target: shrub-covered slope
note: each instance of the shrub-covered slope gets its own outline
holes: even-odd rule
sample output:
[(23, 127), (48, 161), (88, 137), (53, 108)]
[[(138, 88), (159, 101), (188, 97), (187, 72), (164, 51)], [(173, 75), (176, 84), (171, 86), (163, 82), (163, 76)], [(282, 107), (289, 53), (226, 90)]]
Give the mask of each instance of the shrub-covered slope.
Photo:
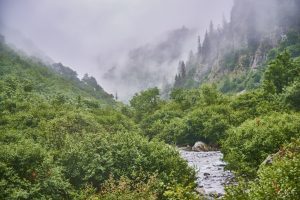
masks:
[(11, 81), (11, 88), (16, 87), (17, 82), (21, 84), (25, 91), (29, 92), (38, 93), (46, 97), (49, 97), (57, 95), (64, 96), (64, 98), (76, 99), (78, 97), (89, 100), (97, 100), (103, 104), (114, 104), (113, 96), (105, 92), (98, 84), (94, 78), (87, 75), (84, 76), (82, 80), (78, 80), (76, 72), (67, 67), (66, 67), (59, 63), (58, 64), (48, 65), (45, 64), (37, 58), (30, 58), (25, 55), (17, 53), (9, 47), (4, 42), (0, 42), (0, 76), (2, 81), (6, 83)]
[(0, 199), (150, 199), (195, 199), (195, 173), (179, 155), (178, 150), (159, 141), (150, 141), (142, 135), (140, 130), (133, 120), (123, 114), (120, 110), (126, 113), (126, 108), (121, 109), (121, 105), (116, 106), (111, 96), (104, 92), (93, 78), (86, 76), (80, 82), (71, 70), (58, 64), (50, 68), (39, 62), (18, 54), (2, 43), (0, 49), (0, 178)]

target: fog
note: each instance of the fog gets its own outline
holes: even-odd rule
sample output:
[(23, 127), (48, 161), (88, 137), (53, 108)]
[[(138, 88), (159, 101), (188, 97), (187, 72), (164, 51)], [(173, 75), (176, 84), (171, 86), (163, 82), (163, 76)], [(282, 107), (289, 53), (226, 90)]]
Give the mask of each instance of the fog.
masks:
[(61, 62), (77, 71), (80, 76), (87, 73), (95, 77), (101, 86), (110, 93), (118, 92), (118, 96), (123, 100), (130, 98), (134, 93), (147, 87), (162, 86), (163, 82), (171, 82), (177, 70), (177, 66), (180, 59), (186, 59), (187, 55), (192, 48), (196, 50), (197, 40), (197, 35), (203, 35), (211, 20), (217, 25), (221, 23), (224, 15), (228, 20), (233, 1), (231, 0), (97, 0), (0, 0), (0, 17), (1, 32), (5, 37), (7, 42), (25, 51), (29, 54), (41, 57), (48, 62)]

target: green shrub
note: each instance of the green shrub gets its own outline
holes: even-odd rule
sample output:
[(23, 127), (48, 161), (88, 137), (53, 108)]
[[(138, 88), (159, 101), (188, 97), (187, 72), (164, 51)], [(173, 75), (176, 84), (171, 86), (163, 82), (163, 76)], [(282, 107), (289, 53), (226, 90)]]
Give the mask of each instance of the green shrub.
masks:
[(292, 84), (286, 88), (283, 94), (284, 103), (290, 106), (298, 111), (300, 110), (300, 80), (296, 81)]
[(266, 116), (246, 121), (238, 127), (230, 129), (227, 134), (227, 138), (222, 143), (222, 149), (224, 153), (224, 158), (228, 163), (228, 168), (237, 172), (237, 174), (250, 177), (255, 177), (258, 168), (260, 164), (269, 154), (277, 152), (281, 145), (290, 141), (292, 137), (300, 137), (300, 117), (298, 114), (276, 113), (276, 112)]
[(54, 164), (53, 159), (50, 152), (48, 152), (40, 145), (29, 139), (20, 138), (17, 133), (6, 132), (8, 133), (2, 133), (0, 145), (1, 145), (0, 152), (0, 174), (1, 178), (0, 187), (0, 198), (3, 199), (70, 199), (72, 192), (72, 188), (68, 181), (63, 177), (62, 168)]
[(298, 200), (300, 195), (300, 179), (299, 181), (300, 173), (300, 143), (299, 139), (295, 140), (290, 144), (281, 149), (274, 155), (271, 164), (265, 164), (261, 165), (258, 174), (258, 178), (253, 181), (248, 182), (240, 181), (237, 186), (229, 186), (226, 190), (225, 200), (281, 200), (285, 199), (292, 200)]
[(59, 161), (65, 170), (65, 176), (69, 178), (72, 185), (76, 186), (76, 188), (82, 188), (87, 184), (91, 184), (95, 187), (99, 186), (109, 179), (109, 175), (113, 175), (117, 179), (122, 177), (126, 177), (133, 181), (138, 180), (149, 180), (151, 174), (157, 174), (157, 178), (160, 183), (158, 187), (158, 195), (162, 195), (167, 188), (173, 185), (182, 185), (182, 187), (191, 192), (195, 186), (194, 181), (195, 175), (192, 169), (190, 169), (185, 161), (181, 159), (177, 150), (160, 142), (153, 141), (149, 142), (143, 137), (137, 134), (131, 133), (117, 133), (113, 135), (102, 133), (104, 134), (88, 134), (82, 138), (80, 143), (76, 142), (79, 138), (74, 140), (71, 139), (65, 149), (62, 150)]

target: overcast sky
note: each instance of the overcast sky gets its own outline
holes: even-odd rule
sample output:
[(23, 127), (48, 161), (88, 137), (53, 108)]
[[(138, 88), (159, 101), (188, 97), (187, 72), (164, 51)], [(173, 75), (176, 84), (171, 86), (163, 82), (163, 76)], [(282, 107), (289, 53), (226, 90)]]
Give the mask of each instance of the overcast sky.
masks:
[[(232, 4), (232, 0), (0, 0), (2, 28), (7, 41), (24, 50), (29, 51), (33, 49), (38, 49), (50, 57), (56, 62), (61, 62), (77, 71), (80, 75), (88, 73), (96, 77), (101, 85), (101, 78), (110, 63), (114, 63), (130, 50), (144, 44), (153, 42), (166, 32), (184, 26), (193, 29), (195, 28), (200, 35), (204, 33), (209, 24), (210, 20), (213, 20), (215, 25), (221, 24), (223, 14), (228, 19)], [(113, 93), (106, 82), (104, 88)], [(191, 49), (196, 47), (191, 45)]]

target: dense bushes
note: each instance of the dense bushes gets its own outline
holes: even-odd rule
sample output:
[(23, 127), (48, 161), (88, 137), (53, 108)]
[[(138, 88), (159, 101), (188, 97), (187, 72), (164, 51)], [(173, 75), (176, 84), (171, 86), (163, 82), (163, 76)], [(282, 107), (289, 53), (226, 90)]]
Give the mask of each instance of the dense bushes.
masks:
[[(57, 74), (50, 69), (18, 56), (13, 52), (9, 52), (5, 46), (0, 52), (0, 140), (0, 199), (125, 199), (187, 199), (192, 199), (196, 197), (194, 190), (195, 186), (195, 173), (179, 155), (178, 150), (159, 141), (150, 141), (142, 135), (141, 131), (134, 121), (121, 112), (130, 115), (131, 109), (124, 108), (106, 99), (98, 99), (102, 94), (92, 92), (92, 88), (85, 88), (74, 80)], [(152, 100), (147, 108), (153, 107)], [(148, 110), (140, 110), (147, 114)]]
[(285, 104), (289, 105), (290, 107), (296, 109), (294, 110), (300, 111), (300, 80), (296, 81), (292, 84), (286, 88), (285, 89), (283, 96), (283, 100)]
[[(157, 107), (155, 111), (144, 116), (140, 122), (140, 126), (144, 134), (150, 138), (150, 139), (155, 138), (159, 139), (171, 144), (176, 144), (180, 145), (189, 144), (191, 145), (198, 140), (202, 140), (208, 143), (215, 144), (224, 136), (226, 130), (230, 127), (231, 119), (231, 109), (226, 105), (228, 102), (228, 98), (218, 92), (215, 85), (204, 85), (200, 88), (191, 90), (175, 89), (171, 95), (172, 100), (168, 102), (161, 102), (159, 107)], [(149, 91), (145, 91), (135, 96), (134, 99), (138, 98), (141, 99), (147, 99), (148, 98), (145, 94)], [(146, 101), (150, 102), (150, 99)], [(140, 112), (138, 109), (136, 112)]]
[(271, 87), (275, 88), (274, 89), (274, 92), (278, 93), (282, 93), (283, 89), (290, 84), (297, 78), (300, 76), (300, 66), (296, 63), (294, 61), (291, 57), (289, 53), (286, 51), (281, 54), (278, 55), (276, 59), (272, 60), (269, 64), (267, 69), (264, 75), (264, 80), (265, 84), (269, 87), (267, 90)]
[[(19, 133), (1, 133), (1, 165), (0, 172), (3, 179), (1, 183), (1, 198), (6, 199), (27, 199), (42, 198), (67, 199), (74, 198), (84, 191), (89, 184), (96, 191), (102, 191), (102, 188), (112, 175), (114, 181), (120, 180), (124, 177), (129, 180), (133, 188), (140, 187), (140, 184), (151, 180), (154, 175), (156, 176), (154, 185), (146, 191), (164, 200), (170, 192), (174, 195), (183, 195), (176, 192), (177, 187), (181, 187), (186, 196), (195, 196), (193, 190), (195, 186), (193, 170), (188, 167), (186, 162), (181, 159), (178, 152), (174, 149), (159, 142), (149, 142), (140, 135), (132, 133), (120, 133), (112, 135), (108, 133), (86, 134), (81, 136), (73, 137), (68, 134), (64, 142), (64, 146), (58, 150), (44, 148), (38, 143), (30, 139), (26, 139)], [(133, 192), (131, 186), (126, 190)]]
[(179, 155), (176, 150), (161, 143), (157, 142), (149, 142), (143, 137), (133, 133), (120, 133), (118, 134), (96, 134), (88, 135), (81, 139), (81, 143), (76, 143), (77, 139), (71, 140), (59, 156), (59, 161), (65, 168), (66, 177), (69, 177), (71, 184), (81, 189), (85, 184), (91, 184), (95, 187), (99, 187), (108, 179), (110, 175), (117, 179), (121, 177), (125, 177), (135, 181), (141, 180), (142, 182), (149, 179), (152, 175), (157, 174), (157, 179), (163, 184), (158, 187), (161, 196), (168, 186), (180, 184), (193, 187), (193, 181), (194, 175), (192, 171), (183, 160), (179, 159)]
[[(151, 139), (159, 139), (171, 144), (180, 145), (193, 145), (196, 141), (200, 140), (214, 146), (221, 146), (225, 161), (228, 163), (227, 168), (235, 172), (237, 177), (242, 177), (246, 180), (239, 182), (238, 187), (233, 186), (228, 192), (227, 199), (276, 199), (276, 192), (281, 199), (288, 198), (294, 199), (299, 189), (294, 179), (300, 168), (288, 160), (282, 162), (278, 160), (274, 163), (274, 167), (263, 167), (258, 170), (262, 162), (271, 154), (278, 152), (283, 145), (291, 142), (293, 138), (300, 139), (300, 130), (299, 99), (299, 64), (298, 59), (292, 59), (287, 51), (282, 52), (274, 60), (270, 61), (265, 72), (262, 86), (252, 91), (245, 91), (239, 94), (230, 96), (219, 93), (215, 85), (204, 85), (200, 88), (187, 90), (181, 89), (175, 89), (171, 94), (171, 101), (162, 102), (153, 112), (145, 114), (139, 124), (143, 133)], [(274, 168), (277, 167), (292, 178), (286, 179)], [(142, 92), (134, 97), (147, 98)], [(276, 184), (283, 188), (282, 192), (277, 188)], [(278, 183), (271, 181), (273, 175)], [(256, 179), (253, 183), (247, 181)], [(252, 188), (248, 193), (248, 186)], [(283, 165), (286, 169), (282, 169)], [(275, 186), (275, 194), (273, 190)]]
[[(41, 66), (36, 62), (21, 57), (10, 51), (5, 47), (1, 47), (0, 54), (0, 170), (0, 199), (7, 199), (170, 199), (197, 199), (195, 192), (195, 173), (180, 157), (176, 149), (166, 144), (181, 145), (191, 145), (200, 140), (216, 147), (220, 145), (229, 169), (246, 179), (228, 189), (227, 199), (295, 199), (299, 194), (299, 182), (295, 177), (299, 177), (299, 141), (295, 140), (290, 146), (281, 147), (300, 137), (299, 92), (299, 61), (292, 59), (286, 51), (268, 64), (264, 77), (263, 85), (257, 89), (230, 96), (220, 93), (215, 85), (203, 85), (199, 88), (190, 90), (176, 89), (170, 94), (171, 99), (168, 101), (159, 99), (159, 90), (155, 88), (147, 90), (135, 95), (130, 102), (130, 106), (118, 105), (106, 99), (99, 99), (101, 89), (92, 78), (85, 79), (89, 86), (81, 85), (79, 80), (59, 75), (45, 66)], [(277, 152), (272, 165), (260, 165), (268, 156)], [(91, 85), (97, 87), (99, 91), (94, 94)]]
[(229, 163), (228, 167), (241, 175), (254, 177), (259, 166), (267, 157), (270, 154), (277, 152), (282, 144), (290, 141), (293, 137), (300, 138), (300, 115), (291, 113), (276, 113), (276, 112), (266, 116), (252, 120), (248, 120), (239, 126), (228, 131), (227, 138), (222, 143), (222, 149), (225, 155), (224, 159)]
[(258, 171), (258, 179), (249, 182), (241, 181), (238, 186), (231, 186), (227, 189), (227, 193), (224, 199), (233, 200), (259, 200), (272, 199), (276, 200), (282, 199), (295, 200), (299, 199), (300, 193), (300, 189), (299, 187), (300, 183), (299, 179), (300, 173), (300, 150), (299, 148), (300, 144), (300, 140), (294, 140), (289, 144), (279, 150), (273, 157), (271, 163), (262, 164)]
[(12, 131), (8, 131), (5, 133), (1, 131), (1, 138), (0, 145), (1, 143), (0, 156), (0, 177), (1, 175), (0, 195), (1, 199), (70, 199), (71, 186), (68, 181), (64, 177), (62, 171), (62, 167), (57, 165), (53, 161), (53, 157), (50, 152), (49, 152), (39, 144), (30, 139), (25, 139), (20, 133), (16, 133)]
[[(228, 164), (228, 168), (233, 170), (238, 174), (247, 179), (239, 181), (237, 186), (232, 186), (227, 189), (227, 194), (225, 199), (235, 199), (240, 200), (249, 199), (298, 199), (299, 195), (299, 180), (295, 177), (299, 177), (300, 168), (299, 161), (300, 115), (294, 111), (299, 111), (298, 105), (299, 65), (296, 60), (292, 60), (286, 51), (271, 62), (266, 71), (264, 84), (261, 90), (261, 94), (265, 94), (264, 100), (256, 102), (249, 100), (251, 106), (247, 110), (254, 112), (249, 114), (256, 118), (248, 119), (240, 125), (232, 128), (227, 133), (227, 137), (222, 143), (222, 149), (224, 153), (224, 157)], [(281, 148), (291, 142), (293, 138), (295, 139), (290, 146)], [(276, 153), (275, 157), (270, 161), (270, 155)]]

